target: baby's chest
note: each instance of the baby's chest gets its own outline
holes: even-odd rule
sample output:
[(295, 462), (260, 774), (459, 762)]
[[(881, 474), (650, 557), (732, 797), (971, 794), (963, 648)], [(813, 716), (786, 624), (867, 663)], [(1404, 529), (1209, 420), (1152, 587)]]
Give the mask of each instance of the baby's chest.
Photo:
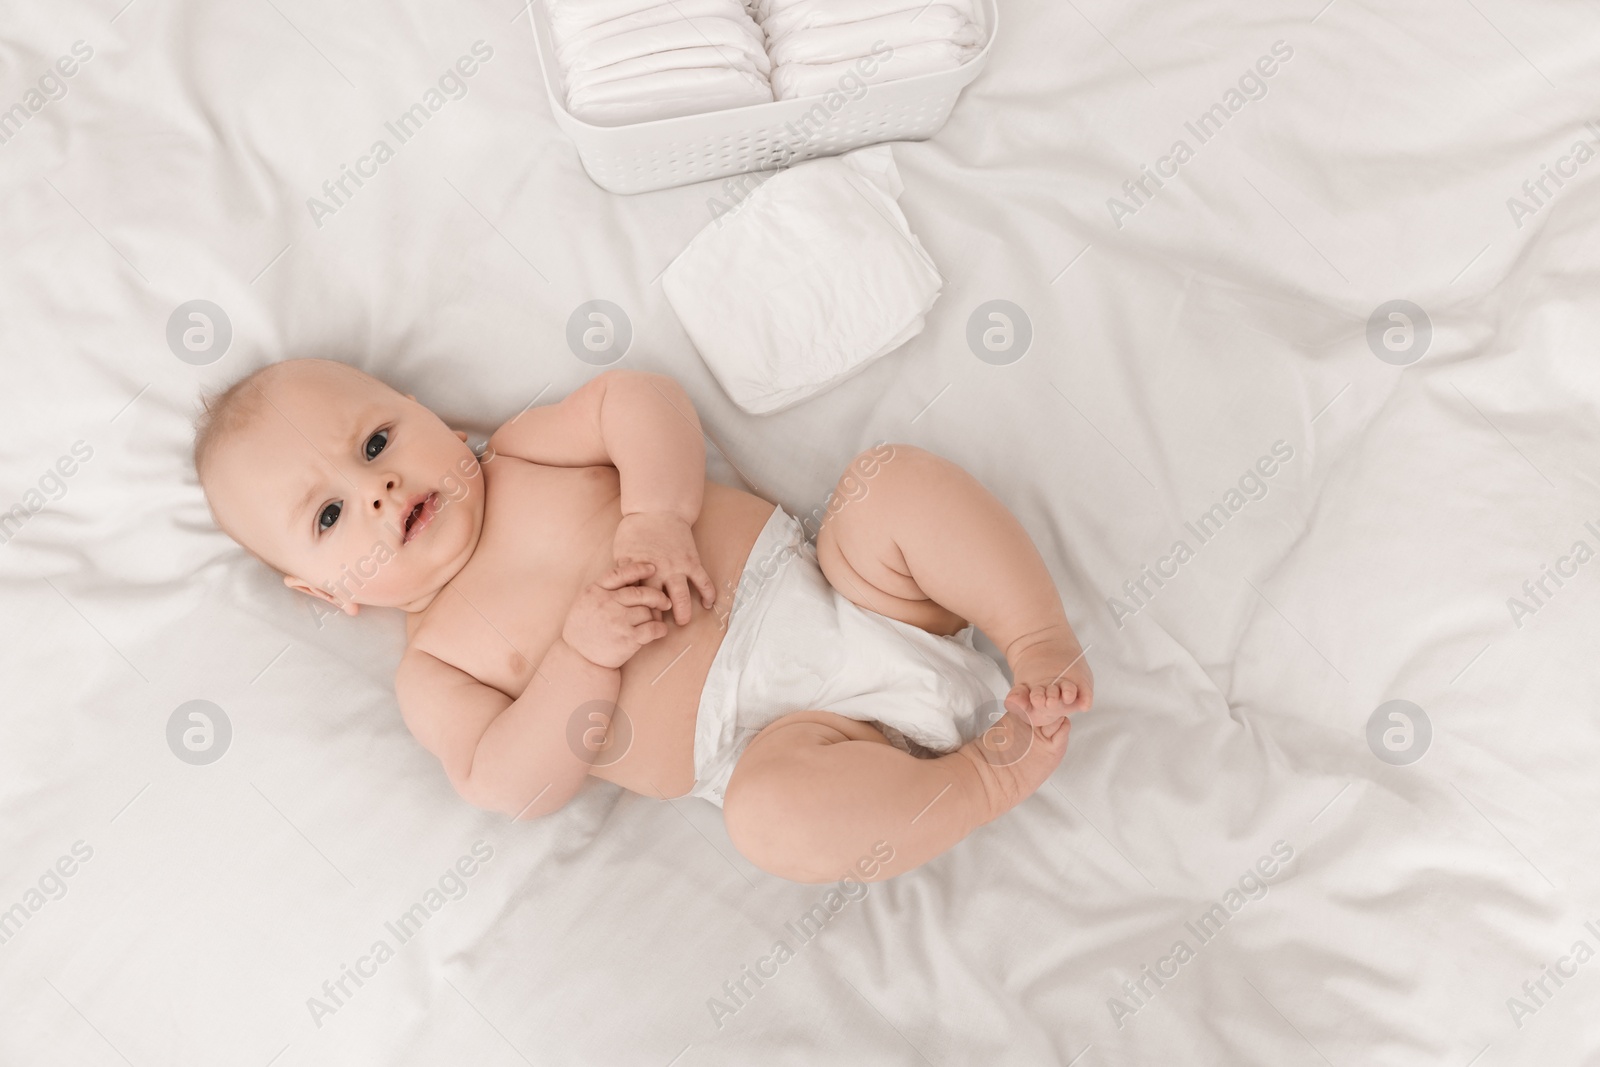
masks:
[(578, 582), (585, 568), (579, 559), (562, 566), (533, 566), (509, 552), (504, 560), (480, 551), (479, 568), (454, 580), (442, 590), (412, 640), (426, 651), (514, 698), (520, 695), (534, 676), (536, 668), (560, 636), (568, 612), (579, 591)]
[(413, 640), (430, 653), (513, 697), (519, 696), (535, 675), (536, 667), (559, 638), (571, 606), (583, 588), (611, 564), (610, 546), (620, 514), (616, 473), (610, 468), (545, 468), (504, 458), (485, 464), (489, 488), (482, 532), (471, 560), (440, 593)]

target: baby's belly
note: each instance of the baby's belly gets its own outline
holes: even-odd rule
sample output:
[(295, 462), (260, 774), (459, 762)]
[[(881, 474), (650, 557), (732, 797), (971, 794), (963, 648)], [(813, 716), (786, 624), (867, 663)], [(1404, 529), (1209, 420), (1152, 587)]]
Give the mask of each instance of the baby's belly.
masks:
[(714, 609), (704, 609), (696, 595), (691, 623), (682, 627), (669, 622), (669, 635), (644, 647), (622, 669), (618, 708), (606, 747), (597, 757), (592, 774), (649, 797), (675, 797), (687, 794), (694, 784), (694, 739), (696, 718), (703, 686), (726, 631), (725, 620), (750, 550), (773, 509), (773, 504), (746, 493), (709, 483), (695, 533), (702, 562), (716, 586), (718, 597)]

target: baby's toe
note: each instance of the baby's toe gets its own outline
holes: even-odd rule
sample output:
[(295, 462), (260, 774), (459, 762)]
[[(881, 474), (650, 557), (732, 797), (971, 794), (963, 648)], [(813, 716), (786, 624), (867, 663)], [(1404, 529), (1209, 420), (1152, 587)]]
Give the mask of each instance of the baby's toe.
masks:
[(1074, 709), (1071, 702), (1079, 695), (1076, 687), (1071, 682), (1043, 684), (1017, 683), (1009, 692), (1004, 702), (1006, 709), (1015, 713), (1034, 726), (1043, 726), (1060, 721)]
[(1048, 720), (1044, 713), (1044, 702), (1041, 688), (1024, 683), (1017, 683), (1009, 692), (1004, 702), (1006, 709), (1020, 716), (1033, 725), (1037, 725)]

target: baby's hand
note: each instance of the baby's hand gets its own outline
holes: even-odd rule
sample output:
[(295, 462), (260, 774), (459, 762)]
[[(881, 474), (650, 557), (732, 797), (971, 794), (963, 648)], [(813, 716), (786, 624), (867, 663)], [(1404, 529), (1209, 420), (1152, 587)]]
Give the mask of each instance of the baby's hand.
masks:
[(613, 555), (619, 564), (635, 561), (653, 565), (654, 573), (645, 584), (668, 595), (674, 622), (686, 626), (692, 618), (691, 583), (699, 591), (703, 607), (710, 609), (716, 602), (716, 592), (709, 575), (701, 564), (690, 526), (680, 518), (667, 512), (642, 512), (624, 516), (614, 536)]
[(621, 563), (585, 589), (570, 608), (562, 633), (563, 640), (583, 657), (600, 666), (619, 669), (644, 645), (667, 635), (667, 624), (656, 618), (656, 610), (670, 610), (672, 606), (666, 594), (655, 588), (634, 584), (650, 576), (654, 569), (649, 563)]

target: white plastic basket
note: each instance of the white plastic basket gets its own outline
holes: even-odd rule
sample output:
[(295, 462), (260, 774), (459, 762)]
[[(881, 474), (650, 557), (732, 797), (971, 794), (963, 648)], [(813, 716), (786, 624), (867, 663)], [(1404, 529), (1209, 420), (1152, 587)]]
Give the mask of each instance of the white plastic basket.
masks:
[(865, 93), (831, 113), (817, 96), (619, 126), (595, 126), (576, 118), (567, 109), (547, 11), (542, 1), (531, 4), (531, 15), (547, 94), (555, 121), (574, 142), (585, 170), (598, 185), (612, 193), (629, 194), (684, 185), (839, 153), (882, 141), (927, 139), (943, 127), (962, 89), (982, 71), (998, 30), (998, 0), (979, 0), (986, 23), (986, 40), (980, 51), (957, 69), (869, 85)]

